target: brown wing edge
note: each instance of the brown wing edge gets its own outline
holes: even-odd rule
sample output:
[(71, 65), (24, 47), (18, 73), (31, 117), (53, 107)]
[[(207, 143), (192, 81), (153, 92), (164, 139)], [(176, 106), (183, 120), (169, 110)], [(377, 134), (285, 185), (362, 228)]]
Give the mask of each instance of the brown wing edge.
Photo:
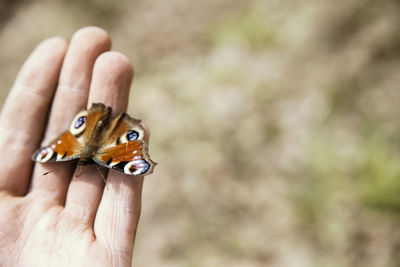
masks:
[(144, 160), (150, 164), (150, 166), (148, 170), (145, 174), (141, 174), (143, 175), (147, 175), (152, 174), (155, 167), (158, 163), (152, 160), (150, 157), (148, 150), (149, 150), (148, 145), (148, 144), (143, 141), (144, 145), (142, 143), (143, 155)]
[(112, 111), (112, 108), (102, 103), (92, 103), (91, 107), (86, 111), (100, 111), (104, 114), (102, 118), (104, 121), (104, 119), (108, 119)]

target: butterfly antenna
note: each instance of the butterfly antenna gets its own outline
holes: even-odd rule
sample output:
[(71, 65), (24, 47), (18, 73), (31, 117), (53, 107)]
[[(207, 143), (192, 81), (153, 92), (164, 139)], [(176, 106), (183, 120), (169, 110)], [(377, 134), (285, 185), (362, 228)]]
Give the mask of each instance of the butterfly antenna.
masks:
[(81, 166), (82, 165), (77, 165), (77, 169), (76, 172), (75, 177), (79, 177), (81, 173), (80, 174)]
[(106, 179), (103, 173), (98, 164), (95, 164), (97, 168), (98, 171), (103, 179), (104, 183), (106, 183)]
[(55, 169), (48, 171), (44, 173), (43, 172), (43, 176), (44, 176), (56, 170), (53, 170)]

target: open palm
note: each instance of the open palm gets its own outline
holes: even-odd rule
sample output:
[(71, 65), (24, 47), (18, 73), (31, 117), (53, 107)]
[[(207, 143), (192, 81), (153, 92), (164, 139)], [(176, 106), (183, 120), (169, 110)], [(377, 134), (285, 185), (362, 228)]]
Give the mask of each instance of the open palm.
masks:
[(85, 166), (80, 169), (80, 174), (74, 177), (75, 164), (70, 162), (64, 163), (33, 163), (30, 158), (32, 154), (39, 146), (44, 136), (43, 145), (53, 139), (68, 128), (69, 123), (77, 112), (95, 102), (101, 102), (113, 108), (113, 117), (126, 109), (130, 85), (133, 74), (132, 66), (125, 56), (116, 52), (108, 52), (111, 42), (108, 34), (99, 28), (90, 27), (79, 30), (69, 44), (61, 38), (51, 38), (40, 44), (24, 64), (4, 105), (0, 118), (0, 201), (0, 266), (130, 266), (136, 229), (140, 213), (143, 177), (134, 177), (110, 170), (105, 185), (95, 166)]

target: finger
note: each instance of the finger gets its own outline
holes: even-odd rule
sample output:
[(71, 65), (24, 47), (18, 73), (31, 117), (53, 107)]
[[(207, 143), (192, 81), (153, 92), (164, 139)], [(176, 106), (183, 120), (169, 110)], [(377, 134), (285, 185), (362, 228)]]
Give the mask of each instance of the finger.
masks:
[[(59, 83), (52, 106), (47, 130), (45, 136), (45, 144), (58, 136), (67, 129), (75, 114), (80, 110), (86, 106), (94, 62), (101, 53), (110, 49), (111, 41), (108, 35), (104, 30), (94, 27), (88, 27), (80, 30), (75, 33), (72, 39), (61, 71)], [(35, 165), (32, 187), (32, 193), (37, 192), (42, 193), (42, 192), (60, 202), (64, 202), (68, 185), (74, 169), (75, 164), (70, 162), (65, 163), (48, 163)], [(55, 170), (47, 175), (42, 175), (50, 170)]]
[[(130, 85), (133, 75), (133, 67), (127, 58), (122, 54), (115, 52), (108, 52), (102, 54), (97, 60), (94, 67), (92, 82), (88, 102), (88, 107), (94, 102), (101, 102), (109, 106), (113, 109), (113, 115), (116, 115), (123, 111), (125, 111), (128, 103)], [(69, 187), (67, 196), (65, 209), (68, 214), (80, 221), (88, 224), (92, 226), (99, 203), (103, 192), (104, 182), (100, 174), (95, 166), (84, 166), (81, 175), (72, 180)]]
[(94, 227), (94, 231), (98, 241), (110, 247), (113, 251), (117, 251), (123, 255), (128, 255), (127, 258), (132, 258), (133, 248), (136, 232), (141, 210), (142, 189), (143, 183), (143, 176), (138, 177), (134, 177), (118, 172), (111, 170), (107, 179), (107, 184), (97, 212)]
[(59, 74), (67, 47), (67, 43), (63, 38), (55, 37), (42, 42), (33, 52), (24, 64), (8, 97), (3, 108), (0, 118), (0, 148), (2, 152), (0, 159), (0, 189), (8, 190), (17, 195), (22, 195), (26, 193), (30, 178), (33, 164), (30, 158), (32, 154), (40, 142), (45, 126), (46, 115), (49, 109), (56, 87)]
[[(94, 226), (94, 230), (98, 240), (104, 244), (110, 246), (117, 251), (124, 253), (132, 258), (133, 248), (136, 232), (141, 210), (142, 189), (144, 176), (130, 176), (123, 173), (111, 170), (108, 176), (106, 186), (97, 212)], [(149, 139), (149, 130), (144, 126), (146, 130), (145, 139), (147, 143)]]
[[(141, 204), (141, 193), (143, 177), (132, 177), (110, 169), (106, 184), (106, 188), (102, 194), (99, 190), (97, 200), (101, 199), (95, 219), (94, 226), (95, 235), (99, 241), (126, 255), (132, 255), (133, 242), (139, 217)], [(119, 93), (113, 96), (113, 103), (110, 103), (114, 109), (114, 116), (125, 110), (127, 106), (128, 92), (124, 90), (123, 93)], [(103, 90), (97, 95), (106, 101), (109, 97), (106, 90)]]

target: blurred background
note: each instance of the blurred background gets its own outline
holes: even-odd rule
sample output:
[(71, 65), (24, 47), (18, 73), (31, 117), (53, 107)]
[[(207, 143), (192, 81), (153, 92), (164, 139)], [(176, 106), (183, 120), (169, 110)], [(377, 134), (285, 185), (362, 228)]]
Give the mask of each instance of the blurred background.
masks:
[(0, 98), (3, 102), (23, 61), (42, 39), (55, 35), (69, 38), (81, 26), (94, 25), (106, 28), (113, 40), (113, 49), (125, 53), (134, 64), (136, 73), (131, 95), (129, 113), (144, 120), (152, 130), (150, 149), (152, 157), (159, 163), (154, 174), (145, 179), (142, 215), (138, 230), (134, 256), (134, 266), (232, 266), (327, 266), (400, 266), (400, 49), (400, 2), (393, 0), (358, 0), (336, 1), (304, 0), (221, 0), (187, 1), (182, 0), (126, 1), (89, 0), (85, 1), (17, 0), (0, 0)]

